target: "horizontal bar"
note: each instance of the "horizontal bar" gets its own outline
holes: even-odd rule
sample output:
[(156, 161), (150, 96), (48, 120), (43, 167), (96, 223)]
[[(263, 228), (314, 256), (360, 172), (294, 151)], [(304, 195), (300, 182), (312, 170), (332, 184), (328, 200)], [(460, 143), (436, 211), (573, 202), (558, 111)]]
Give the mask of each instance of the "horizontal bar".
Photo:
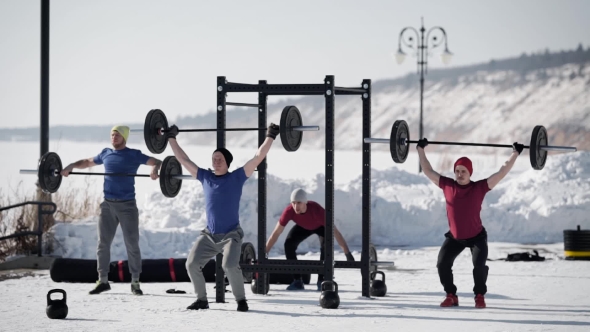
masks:
[(539, 149), (547, 151), (562, 151), (564, 152), (569, 151), (576, 152), (578, 148), (574, 147), (558, 146), (539, 146)]
[(321, 127), (317, 126), (294, 126), (292, 127), (286, 127), (289, 129), (293, 131), (319, 131)]
[[(210, 128), (206, 128), (204, 129), (179, 129), (179, 132), (208, 132), (229, 131), (258, 131), (267, 130), (267, 128), (228, 128), (218, 129)], [(167, 132), (167, 130), (163, 130), (162, 132)]]
[[(315, 267), (324, 267), (324, 261), (312, 260), (286, 260), (268, 259), (259, 265), (285, 266)], [(334, 261), (334, 268), (360, 268), (364, 265), (359, 261)], [(374, 261), (369, 263), (372, 266), (377, 266), (394, 265), (394, 261)], [(258, 265), (247, 265), (250, 266), (260, 266)]]
[[(459, 142), (430, 141), (429, 141), (428, 140), (428, 144), (437, 145), (448, 145), (471, 146), (494, 147), (508, 148), (512, 148), (512, 145), (500, 144), (475, 143)], [(544, 146), (542, 145), (538, 147), (540, 150), (549, 151), (560, 151), (565, 152), (570, 151), (574, 152), (577, 151), (577, 147), (558, 146)], [(378, 138), (364, 138), (364, 143), (382, 143), (389, 144), (391, 139)], [(400, 145), (406, 145), (410, 143), (418, 144), (418, 141), (413, 140), (409, 140), (405, 139), (401, 139)], [(530, 149), (530, 146), (524, 145), (524, 148)]]
[(2, 211), (10, 209), (27, 205), (31, 205), (44, 206), (48, 206), (52, 207), (52, 210), (44, 210), (42, 209), (40, 213), (43, 214), (52, 214), (56, 211), (57, 207), (55, 203), (51, 202), (37, 201), (27, 201), (25, 202), (24, 202), (8, 206), (0, 207), (0, 211)]
[[(218, 129), (209, 128), (205, 129), (180, 129), (179, 132), (207, 132), (228, 131), (260, 131), (267, 130), (267, 128), (226, 128)], [(294, 126), (292, 127), (287, 127), (289, 131), (289, 129), (292, 131), (319, 131), (319, 126)], [(163, 130), (164, 133), (168, 130)]]
[[(152, 175), (144, 174), (119, 173), (105, 173), (83, 172), (70, 172), (69, 175), (92, 175), (113, 176), (117, 176), (140, 177), (149, 177)], [(195, 180), (197, 179), (190, 175), (172, 175), (171, 177), (176, 179), (187, 180)], [(34, 174), (34, 175), (38, 174), (38, 170), (20, 170), (19, 173), (22, 174)]]
[[(429, 141), (428, 144), (447, 145), (472, 146), (493, 147), (497, 147), (512, 148), (512, 145), (502, 144), (473, 143), (459, 142)], [(541, 145), (539, 147), (540, 150), (551, 151), (574, 151), (572, 152), (578, 151), (576, 147), (557, 146)], [(402, 139), (402, 144), (407, 143), (418, 143), (418, 141), (414, 141), (410, 140)], [(524, 145), (524, 148), (530, 149), (530, 146)]]
[(3, 240), (17, 237), (33, 235), (40, 235), (40, 233), (38, 232), (30, 231), (26, 231), (28, 232), (17, 233), (10, 235), (2, 237), (0, 237), (0, 241)]
[(226, 105), (235, 106), (256, 107), (255, 108), (261, 107), (261, 105), (257, 104), (244, 103), (230, 102), (226, 102)]
[[(447, 145), (468, 146), (474, 146), (491, 147), (512, 148), (512, 145), (500, 144), (475, 143), (457, 142), (432, 141), (428, 141), (429, 146), (430, 145)], [(400, 143), (402, 145), (406, 145), (410, 143), (418, 144), (418, 141), (408, 140), (404, 138)], [(528, 146), (524, 146), (524, 148), (529, 148)]]
[(268, 259), (263, 262), (263, 264), (278, 265), (286, 265), (317, 266), (322, 266), (325, 264), (321, 261), (317, 260), (297, 260), (275, 259)]
[[(179, 129), (179, 132), (207, 132), (230, 131), (258, 131), (267, 130), (267, 128), (257, 128), (251, 127), (253, 128), (225, 128), (221, 129), (213, 128), (191, 129)], [(318, 131), (320, 130), (319, 126), (293, 126), (288, 128), (293, 131)], [(145, 130), (141, 129), (131, 129), (130, 132), (132, 134), (143, 134)], [(169, 131), (165, 129), (160, 132), (166, 132)]]
[(341, 94), (357, 94), (361, 95), (368, 92), (367, 91), (367, 90), (361, 88), (357, 88), (339, 87), (334, 87), (335, 92)]
[(325, 272), (325, 268), (322, 266), (315, 266), (293, 265), (264, 264), (240, 264), (242, 271), (249, 272), (277, 273), (289, 274), (300, 273), (311, 273), (316, 274)]
[(234, 83), (228, 82), (225, 86), (226, 92), (260, 92), (269, 95), (324, 95), (326, 88), (325, 84), (252, 84)]
[(390, 143), (390, 139), (376, 138), (364, 138), (364, 143), (384, 143), (388, 144)]

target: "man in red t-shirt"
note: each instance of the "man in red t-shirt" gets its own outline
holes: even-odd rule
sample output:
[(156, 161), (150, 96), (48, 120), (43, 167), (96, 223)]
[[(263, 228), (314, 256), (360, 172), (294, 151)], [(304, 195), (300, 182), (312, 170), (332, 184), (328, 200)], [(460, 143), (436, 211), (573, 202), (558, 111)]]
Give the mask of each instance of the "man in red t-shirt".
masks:
[(420, 163), (424, 173), (434, 184), (442, 189), (446, 200), (447, 215), (450, 231), (445, 234), (446, 238), (439, 252), (437, 265), (440, 281), (447, 295), (440, 305), (444, 307), (458, 306), (457, 288), (453, 282), (452, 267), (455, 259), (465, 248), (469, 247), (472, 253), (475, 302), (475, 308), (486, 308), (484, 296), (487, 291), (486, 283), (488, 272), (486, 262), (488, 254), (487, 233), (482, 224), (480, 214), (482, 203), (487, 192), (493, 189), (509, 172), (525, 146), (515, 142), (513, 146), (513, 151), (509, 158), (498, 171), (486, 179), (473, 182), (471, 178), (473, 171), (472, 162), (466, 157), (461, 157), (455, 162), (454, 167), (455, 180), (442, 176), (433, 170), (425, 154), (424, 149), (428, 144), (428, 139), (419, 139), (417, 147)]
[[(317, 234), (320, 239), (321, 250), (320, 255), (320, 260), (324, 260), (325, 209), (319, 204), (313, 201), (308, 201), (306, 192), (302, 189), (295, 189), (291, 195), (291, 204), (285, 208), (275, 228), (269, 238), (266, 245), (266, 253), (268, 254), (289, 221), (293, 220), (295, 224), (290, 231), (285, 241), (284, 247), (286, 259), (291, 260), (297, 260), (296, 250), (300, 243), (313, 234)], [(334, 236), (344, 252), (348, 261), (354, 261), (354, 258), (350, 252), (345, 240), (334, 224), (333, 226)], [(293, 274), (294, 281), (287, 288), (287, 290), (300, 290), (304, 289), (303, 282), (300, 274)], [(319, 274), (317, 284), (318, 291), (321, 290), (321, 284), (323, 280), (323, 274)]]

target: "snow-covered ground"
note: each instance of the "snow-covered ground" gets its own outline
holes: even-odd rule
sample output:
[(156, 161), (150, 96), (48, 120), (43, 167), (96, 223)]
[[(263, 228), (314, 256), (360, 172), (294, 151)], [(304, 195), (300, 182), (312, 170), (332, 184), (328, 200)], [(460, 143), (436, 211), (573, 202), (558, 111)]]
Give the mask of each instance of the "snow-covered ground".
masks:
[[(117, 331), (202, 330), (221, 329), (225, 331), (328, 330), (380, 330), (439, 331), (454, 330), (501, 331), (582, 331), (590, 329), (590, 262), (563, 260), (563, 230), (590, 226), (590, 152), (551, 155), (542, 171), (531, 170), (527, 155), (520, 156), (512, 173), (487, 195), (482, 208), (482, 219), (488, 231), (491, 259), (505, 258), (507, 254), (537, 249), (547, 262), (517, 262), (489, 261), (487, 310), (473, 309), (471, 258), (467, 250), (455, 262), (455, 280), (459, 288), (460, 308), (442, 309), (438, 306), (443, 296), (435, 266), (439, 246), (448, 227), (442, 193), (417, 171), (416, 155), (413, 150), (405, 164), (394, 164), (388, 153), (374, 151), (372, 163), (372, 242), (377, 246), (379, 260), (396, 262), (392, 270), (384, 270), (389, 293), (383, 298), (366, 299), (361, 296), (359, 271), (336, 269), (341, 304), (338, 310), (321, 309), (318, 302), (319, 293), (310, 289), (302, 292), (285, 292), (285, 285), (272, 285), (268, 296), (253, 295), (246, 284), (251, 313), (236, 313), (232, 295), (228, 293), (224, 304), (214, 303), (214, 284), (208, 284), (210, 311), (189, 312), (184, 309), (196, 298), (189, 283), (143, 283), (144, 297), (131, 296), (128, 284), (112, 284), (113, 291), (97, 296), (87, 296), (90, 284), (53, 283), (47, 271), (37, 271), (30, 275), (0, 282), (1, 305), (0, 310), (1, 330), (89, 331), (102, 330)], [(137, 187), (141, 224), (141, 249), (144, 258), (185, 257), (205, 221), (202, 191), (197, 181), (185, 181), (179, 195), (173, 199), (163, 197), (156, 181), (137, 179)], [(288, 202), (291, 189), (299, 186), (308, 190), (311, 199), (324, 204), (323, 151), (302, 151), (287, 153), (277, 143), (269, 153), (267, 218), (269, 234)], [(354, 151), (336, 151), (335, 220), (358, 261), (361, 236), (361, 155)], [(35, 168), (39, 145), (27, 143), (1, 143), (7, 157), (1, 164), (3, 193), (33, 191), (34, 176), (18, 174), (18, 169)], [(61, 247), (54, 253), (65, 257), (94, 259), (96, 248), (96, 217), (67, 224), (58, 223), (52, 230)], [(444, 175), (451, 176), (452, 161), (464, 154), (474, 160), (474, 180), (485, 178), (497, 170), (509, 154), (476, 155), (457, 150), (457, 154), (429, 154), (433, 166)], [(241, 222), (246, 234), (245, 241), (256, 243), (257, 195), (255, 176), (246, 182), (240, 210)], [(70, 310), (67, 321), (50, 321), (45, 317), (46, 295), (51, 288), (63, 288), (67, 291)], [(105, 145), (53, 141), (50, 150), (59, 152), (64, 163), (95, 155)], [(186, 145), (185, 149), (197, 164), (208, 168), (212, 147)], [(319, 259), (317, 238), (311, 237), (298, 248), (310, 259)], [(120, 230), (113, 243), (112, 260), (127, 259)], [(254, 149), (232, 149), (235, 157), (232, 169), (242, 164), (254, 154)], [(87, 177), (63, 179), (62, 190), (86, 185)], [(282, 258), (282, 236), (270, 256)], [(100, 177), (93, 177), (91, 189), (99, 192), (102, 184)], [(188, 294), (166, 294), (168, 288), (184, 289)], [(342, 250), (336, 245), (336, 259), (343, 260)], [(146, 166), (139, 173), (149, 172)], [(171, 154), (168, 149), (161, 157)]]
[[(96, 296), (86, 295), (93, 285), (76, 283), (54, 283), (45, 270), (30, 276), (0, 282), (0, 317), (2, 331), (235, 331), (392, 331), (588, 331), (590, 327), (590, 300), (588, 296), (590, 281), (590, 261), (563, 261), (563, 244), (539, 245), (518, 245), (507, 243), (490, 243), (490, 259), (505, 258), (507, 253), (536, 249), (548, 260), (541, 262), (521, 262), (489, 261), (487, 309), (474, 309), (471, 256), (466, 250), (456, 260), (454, 270), (460, 305), (454, 308), (439, 308), (444, 295), (435, 268), (438, 247), (382, 248), (378, 250), (379, 260), (395, 260), (395, 269), (385, 270), (387, 293), (385, 297), (368, 299), (361, 296), (360, 275), (358, 270), (336, 269), (335, 280), (338, 284), (341, 303), (337, 310), (324, 309), (319, 306), (320, 293), (309, 287), (304, 291), (291, 292), (285, 290), (286, 285), (272, 285), (268, 296), (252, 294), (249, 285), (245, 285), (250, 311), (246, 313), (237, 312), (232, 293), (226, 293), (226, 303), (215, 303), (214, 283), (207, 284), (210, 310), (190, 311), (184, 309), (196, 299), (190, 283), (143, 283), (144, 297), (131, 296), (129, 284), (111, 283), (112, 290)], [(47, 292), (55, 287), (66, 290), (69, 310), (67, 320), (49, 320), (45, 315)], [(169, 294), (165, 291), (172, 288), (186, 291), (186, 294)], [(317, 252), (309, 255), (309, 259), (319, 259)], [(337, 253), (336, 259), (344, 260), (342, 253)], [(354, 256), (359, 259), (360, 255), (355, 251)]]

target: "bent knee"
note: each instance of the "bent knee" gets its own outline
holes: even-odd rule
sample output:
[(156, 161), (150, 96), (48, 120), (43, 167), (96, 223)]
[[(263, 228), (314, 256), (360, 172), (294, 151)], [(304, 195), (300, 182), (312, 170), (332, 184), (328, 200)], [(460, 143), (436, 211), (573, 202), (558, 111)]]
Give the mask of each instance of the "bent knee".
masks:
[(197, 271), (201, 271), (202, 269), (202, 268), (198, 263), (196, 260), (187, 260), (185, 264), (186, 269), (188, 270)]
[(239, 261), (234, 262), (230, 261), (225, 261), (223, 262), (222, 263), (222, 269), (225, 271), (233, 269), (237, 269), (240, 268), (240, 264)]
[(453, 265), (454, 264), (450, 263), (438, 262), (436, 266), (438, 270), (447, 270), (452, 269)]
[(296, 251), (297, 248), (299, 244), (294, 241), (287, 239), (284, 244), (284, 250), (287, 251)]

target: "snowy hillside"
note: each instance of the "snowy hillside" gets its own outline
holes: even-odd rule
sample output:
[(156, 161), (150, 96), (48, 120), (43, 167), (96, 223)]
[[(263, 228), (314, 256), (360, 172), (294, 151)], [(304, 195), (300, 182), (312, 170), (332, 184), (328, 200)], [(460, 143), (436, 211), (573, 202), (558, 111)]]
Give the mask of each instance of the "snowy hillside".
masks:
[[(485, 71), (437, 80), (426, 80), (424, 99), (424, 135), (431, 140), (464, 141), (510, 144), (515, 141), (529, 143), (531, 133), (535, 125), (542, 125), (547, 128), (551, 144), (576, 146), (580, 149), (590, 149), (590, 66), (568, 64), (557, 68), (536, 70), (524, 75), (514, 71)], [(411, 137), (417, 139), (419, 122), (419, 84), (416, 76), (412, 76), (413, 85), (407, 84), (406, 80), (398, 80), (384, 84), (377, 82), (372, 91), (372, 136), (386, 138), (390, 136), (391, 126), (396, 119), (403, 119), (409, 123)], [(362, 105), (360, 97), (336, 96), (336, 149), (360, 149), (362, 142)], [(297, 106), (302, 113), (305, 125), (315, 124), (325, 127), (324, 106), (323, 97), (306, 97), (296, 101), (287, 101)], [(251, 146), (256, 140), (256, 133), (241, 133), (227, 134), (228, 146)], [(303, 147), (324, 147), (324, 131), (304, 133)], [(268, 120), (278, 119), (286, 102), (269, 107)], [(211, 141), (211, 135), (195, 134), (186, 141)], [(246, 125), (256, 125), (256, 118), (239, 117), (235, 120)], [(388, 149), (384, 144), (373, 148)], [(228, 123), (233, 121), (228, 113)]]
[[(463, 67), (453, 67), (429, 71), (425, 80), (424, 105), (424, 134), (431, 140), (489, 142), (510, 144), (516, 140), (528, 144), (534, 125), (543, 125), (547, 128), (551, 144), (575, 146), (582, 150), (590, 150), (590, 51), (580, 48), (576, 50), (516, 57)], [(419, 77), (415, 72), (401, 78), (372, 82), (372, 136), (388, 138), (394, 120), (405, 119), (410, 127), (412, 138), (418, 138), (420, 94)], [(302, 148), (322, 148), (324, 144), (325, 102), (322, 96), (297, 97), (273, 97), (268, 98), (268, 122), (279, 123), (282, 109), (288, 105), (296, 105), (302, 113), (304, 125), (320, 125), (320, 132), (305, 132)], [(360, 149), (362, 142), (362, 104), (359, 96), (340, 96), (336, 95), (336, 149), (341, 150)], [(77, 127), (61, 126), (51, 127), (51, 139), (104, 142), (104, 133), (111, 125)], [(167, 120), (183, 128), (207, 128), (216, 126), (216, 105), (196, 105), (213, 111), (204, 115)], [(253, 127), (259, 125), (255, 110), (229, 106), (227, 114), (227, 127)], [(40, 131), (36, 128), (5, 129), (0, 132), (0, 141), (38, 141)], [(256, 132), (228, 132), (227, 145), (231, 147), (255, 147), (257, 140)], [(215, 136), (211, 133), (184, 133), (180, 138), (186, 144), (215, 145)], [(257, 103), (257, 94), (230, 94), (227, 101)], [(322, 83), (326, 73), (318, 73), (317, 77), (301, 83)], [(136, 124), (128, 124), (134, 128), (143, 128), (142, 116)], [(375, 149), (388, 150), (387, 145), (374, 145)], [(138, 135), (133, 143), (144, 143)], [(496, 153), (486, 148), (477, 152)], [(358, 87), (362, 80), (372, 77), (358, 77)], [(290, 82), (269, 82), (269, 84), (294, 83)], [(336, 75), (336, 86), (341, 86)], [(233, 82), (230, 72), (227, 80)]]

